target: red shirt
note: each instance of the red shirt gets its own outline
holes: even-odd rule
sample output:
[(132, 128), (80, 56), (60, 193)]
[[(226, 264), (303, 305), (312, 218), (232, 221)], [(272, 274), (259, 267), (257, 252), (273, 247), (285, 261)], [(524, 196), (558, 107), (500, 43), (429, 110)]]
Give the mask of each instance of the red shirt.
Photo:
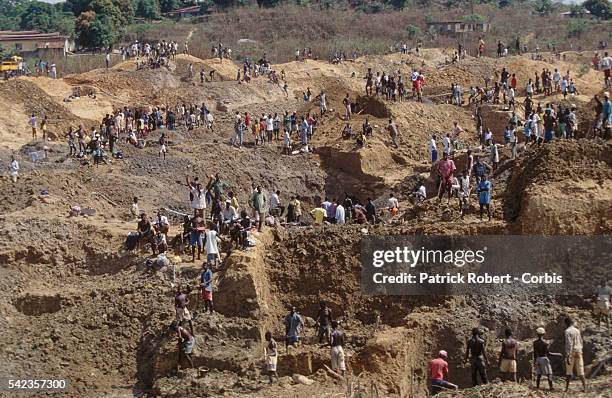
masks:
[(437, 359), (432, 360), (430, 364), (430, 376), (431, 380), (444, 380), (444, 375), (448, 373), (448, 363), (444, 359), (440, 358), (435, 358)]
[(443, 178), (447, 179), (451, 177), (456, 169), (456, 167), (453, 160), (449, 159), (445, 160), (443, 159), (438, 162), (438, 170)]
[(513, 77), (511, 80), (511, 87), (514, 89), (516, 89), (517, 85), (517, 81), (516, 77)]

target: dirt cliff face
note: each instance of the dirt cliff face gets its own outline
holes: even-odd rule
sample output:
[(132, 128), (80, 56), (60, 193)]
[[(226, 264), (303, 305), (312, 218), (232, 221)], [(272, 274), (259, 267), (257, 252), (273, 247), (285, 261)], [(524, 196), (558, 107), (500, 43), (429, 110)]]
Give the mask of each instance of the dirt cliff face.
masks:
[[(247, 85), (233, 82), (239, 65), (229, 61), (206, 60), (180, 55), (168, 69), (140, 69), (131, 60), (108, 70), (90, 72), (61, 79), (23, 78), (0, 84), (0, 157), (4, 163), (14, 150), (22, 169), (18, 184), (0, 179), (0, 318), (1, 374), (69, 377), (72, 397), (250, 395), (271, 397), (344, 395), (351, 396), (425, 396), (427, 389), (427, 363), (441, 348), (449, 351), (450, 378), (463, 388), (470, 385), (469, 369), (460, 364), (470, 328), (480, 326), (490, 344), (487, 352), (495, 359), (502, 330), (511, 327), (520, 343), (519, 378), (530, 380), (531, 343), (535, 327), (544, 325), (555, 350), (562, 350), (562, 317), (568, 313), (577, 318), (585, 340), (586, 370), (594, 368), (611, 344), (610, 334), (593, 324), (590, 299), (578, 297), (399, 297), (362, 295), (360, 284), (360, 241), (365, 235), (604, 234), (611, 232), (610, 141), (583, 139), (521, 148), (518, 160), (511, 160), (508, 148), (501, 148), (499, 166), (492, 176), (494, 220), (489, 223), (478, 220), (476, 200), (470, 202), (468, 215), (461, 221), (455, 203), (438, 205), (436, 181), (426, 144), (434, 132), (440, 140), (457, 121), (462, 128), (461, 148), (452, 155), (459, 169), (465, 166), (468, 148), (486, 160), (489, 154), (479, 147), (473, 119), (474, 105), (458, 107), (445, 103), (451, 82), (461, 84), (465, 91), (507, 66), (524, 87), (525, 80), (544, 67), (572, 72), (582, 90), (575, 98), (586, 130), (590, 121), (589, 96), (599, 91), (599, 76), (593, 71), (583, 73), (579, 63), (533, 61), (515, 56), (502, 60), (468, 58), (452, 65), (440, 65), (445, 52), (431, 49), (420, 58), (413, 56), (364, 57), (338, 66), (312, 60), (273, 66), (285, 72), (290, 95), (260, 76)], [(400, 199), (400, 215), (392, 222), (371, 226), (291, 226), (266, 229), (263, 234), (253, 233), (255, 247), (223, 255), (221, 268), (215, 272), (215, 315), (206, 315), (197, 288), (202, 262), (191, 263), (190, 256), (171, 253), (169, 266), (152, 273), (145, 268), (148, 253), (122, 251), (125, 236), (137, 226), (129, 211), (133, 196), (138, 196), (140, 209), (152, 216), (161, 208), (170, 209), (170, 238), (181, 232), (180, 213), (190, 212), (185, 177), (199, 176), (201, 181), (218, 172), (247, 212), (253, 182), (268, 192), (279, 190), (285, 206), (292, 194), (301, 197), (304, 224), (310, 224), (309, 211), (326, 198), (342, 200), (347, 193), (364, 202), (370, 196), (381, 212), (391, 191)], [(161, 160), (155, 131), (144, 150), (119, 142), (125, 157), (94, 168), (66, 155), (65, 129), (82, 124), (87, 130), (98, 125), (102, 116), (119, 107), (175, 106), (180, 103), (204, 103), (213, 112), (216, 128), (168, 131), (169, 153)], [(244, 149), (229, 146), (235, 112), (255, 114), (319, 112), (317, 101), (304, 102), (301, 94), (309, 88), (314, 95), (326, 90), (329, 113), (320, 117), (309, 154), (282, 155), (282, 140), (254, 148), (252, 133), (248, 132)], [(393, 102), (364, 96), (366, 68), (408, 76), (416, 68), (426, 75), (425, 104), (412, 101)], [(329, 369), (329, 350), (319, 347), (314, 320), (320, 300), (326, 300), (348, 335), (347, 355), (351, 377), (343, 384)], [(195, 317), (196, 348), (194, 358), (195, 369), (176, 371), (176, 337), (170, 326), (174, 319), (173, 298), (178, 284), (192, 287), (189, 307)], [(359, 105), (350, 122), (356, 132), (367, 118), (374, 128), (363, 149), (340, 137), (345, 124), (341, 100), (348, 93)], [(263, 334), (269, 330), (280, 344), (279, 383), (270, 387), (262, 374)], [(284, 353), (282, 320), (291, 304), (306, 318), (302, 346)], [(49, 117), (50, 141), (33, 140), (27, 124), (30, 114)], [(482, 120), (498, 134), (511, 113), (496, 106), (484, 106)], [(498, 384), (476, 391), (484, 396), (536, 395), (525, 383), (500, 389)], [(420, 180), (425, 181), (429, 199), (420, 206), (410, 206), (407, 198)], [(216, 70), (214, 82), (187, 79), (188, 63), (206, 71)], [(610, 375), (593, 379), (592, 397), (610, 389)], [(392, 147), (386, 128), (390, 117), (399, 126), (398, 149)], [(68, 217), (71, 206), (93, 209), (89, 216)], [(293, 381), (292, 374), (307, 376), (315, 383), (308, 385)], [(43, 160), (34, 161), (30, 152), (47, 153)], [(80, 99), (67, 98), (76, 91), (81, 93)], [(543, 103), (559, 98), (537, 98)], [(561, 362), (552, 364), (560, 374)]]

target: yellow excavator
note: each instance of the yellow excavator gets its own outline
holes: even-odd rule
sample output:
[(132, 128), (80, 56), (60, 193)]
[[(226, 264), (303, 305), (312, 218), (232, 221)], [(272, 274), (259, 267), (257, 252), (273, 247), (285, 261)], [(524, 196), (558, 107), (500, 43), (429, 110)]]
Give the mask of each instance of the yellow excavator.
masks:
[(17, 71), (19, 70), (19, 64), (23, 59), (22, 57), (16, 56), (12, 56), (5, 58), (0, 61), (0, 72)]

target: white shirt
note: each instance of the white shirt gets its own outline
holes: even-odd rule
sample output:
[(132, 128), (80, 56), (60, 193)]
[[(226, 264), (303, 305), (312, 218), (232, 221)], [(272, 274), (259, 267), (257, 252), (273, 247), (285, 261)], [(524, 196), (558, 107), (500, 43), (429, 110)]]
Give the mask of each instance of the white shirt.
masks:
[(399, 203), (397, 199), (398, 198), (392, 197), (391, 196), (388, 200), (388, 208), (392, 209), (393, 208), (399, 208)]
[(273, 129), (273, 123), (274, 121), (272, 117), (268, 117), (267, 119), (266, 117), (266, 130), (268, 131), (272, 131)]
[(428, 197), (427, 196), (426, 193), (426, 189), (424, 185), (422, 185), (418, 188), (417, 193), (418, 195), (424, 198)]
[(450, 138), (445, 136), (442, 141), (443, 147), (443, 151), (447, 153), (449, 153), (450, 145)]
[(230, 206), (229, 208), (225, 207), (224, 208), (222, 214), (225, 221), (230, 220), (228, 221), (233, 221), (237, 219), (238, 217), (237, 213), (234, 207)]
[(218, 254), (217, 239), (217, 232), (214, 230), (207, 230), (205, 234), (206, 234), (206, 240), (205, 249), (207, 254)]
[(336, 224), (345, 224), (345, 211), (344, 207), (340, 204), (338, 204), (338, 205), (336, 208), (336, 215), (335, 213)]
[(436, 143), (434, 139), (432, 138), (429, 143), (428, 146), (429, 153), (430, 152), (432, 152), (437, 149), (436, 147)]
[(20, 169), (19, 165), (17, 161), (18, 160), (13, 160), (10, 164), (9, 168), (10, 170), (10, 175), (13, 176), (17, 176)]
[(155, 218), (154, 224), (165, 224), (169, 225), (168, 219), (166, 216), (162, 215), (160, 216)]
[(270, 209), (274, 209), (278, 208), (279, 204), (280, 204), (280, 200), (277, 194), (275, 193), (271, 195), (270, 202)]
[(206, 207), (206, 190), (200, 190), (199, 194), (197, 189), (193, 187), (189, 187), (192, 194), (193, 198), (191, 201), (191, 205), (193, 209), (205, 209)]

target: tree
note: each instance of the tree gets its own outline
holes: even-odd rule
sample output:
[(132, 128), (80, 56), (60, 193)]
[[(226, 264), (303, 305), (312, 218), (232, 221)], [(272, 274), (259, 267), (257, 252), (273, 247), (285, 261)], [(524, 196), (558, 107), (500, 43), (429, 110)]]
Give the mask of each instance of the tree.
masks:
[(421, 32), (420, 28), (416, 26), (412, 25), (408, 25), (408, 27), (406, 28), (408, 35), (409, 39), (411, 39), (411, 40), (417, 37)]
[(74, 35), (74, 18), (72, 14), (60, 12), (56, 6), (50, 4), (34, 1), (28, 4), (22, 13), (19, 28), (26, 30), (35, 30), (45, 32), (53, 32), (58, 31), (67, 35)]
[(274, 7), (280, 4), (281, 0), (257, 0), (257, 3), (259, 7)]
[(483, 23), (487, 20), (486, 19), (484, 16), (477, 14), (470, 14), (472, 15), (467, 15), (463, 17), (463, 22), (466, 23)]
[(166, 13), (177, 9), (180, 8), (180, 4), (179, 0), (159, 0), (160, 8), (160, 9), (162, 13)]
[(148, 19), (160, 19), (160, 6), (157, 0), (138, 0), (136, 11), (136, 16)]
[(609, 0), (587, 0), (581, 5), (593, 15), (605, 20), (609, 19), (612, 15), (612, 7)]
[(109, 46), (112, 44), (115, 38), (113, 32), (114, 27), (110, 17), (106, 15), (102, 15), (98, 16), (95, 11), (90, 10), (80, 14), (76, 21), (76, 28), (75, 28), (78, 44), (87, 48), (101, 48)]
[(571, 37), (575, 37), (580, 38), (583, 33), (588, 30), (588, 24), (585, 20), (581, 19), (574, 19), (568, 23), (568, 36)]
[(554, 10), (554, 5), (551, 0), (540, 0), (534, 4), (534, 7), (537, 12), (543, 15), (544, 15), (548, 14)]

